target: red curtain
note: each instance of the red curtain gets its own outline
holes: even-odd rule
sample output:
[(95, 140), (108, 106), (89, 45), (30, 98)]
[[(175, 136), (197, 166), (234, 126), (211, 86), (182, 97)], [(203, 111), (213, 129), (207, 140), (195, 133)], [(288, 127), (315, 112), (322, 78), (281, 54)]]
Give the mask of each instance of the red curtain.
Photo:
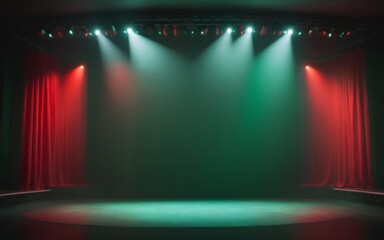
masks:
[(371, 160), (371, 151), (369, 117), (368, 101), (365, 81), (364, 52), (358, 51), (344, 55), (313, 66), (307, 67), (306, 71), (308, 92), (309, 134), (309, 176), (308, 185), (365, 188), (373, 188), (373, 178)]
[(86, 112), (86, 84), (83, 67), (78, 67), (66, 72), (60, 70), (58, 60), (44, 53), (37, 51), (30, 51), (26, 57), (26, 78), (24, 92), (24, 101), (22, 133), (22, 148), (20, 182), (20, 188), (24, 190), (43, 189), (48, 187), (82, 185), (84, 181), (84, 175)]

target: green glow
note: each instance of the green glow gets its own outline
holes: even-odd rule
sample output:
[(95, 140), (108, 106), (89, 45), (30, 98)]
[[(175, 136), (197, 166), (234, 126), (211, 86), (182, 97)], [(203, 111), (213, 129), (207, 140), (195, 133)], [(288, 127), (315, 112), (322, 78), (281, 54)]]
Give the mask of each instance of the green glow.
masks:
[[(286, 159), (298, 159), (296, 152), (300, 142), (299, 139), (300, 113), (298, 109), (298, 99), (299, 93), (298, 82), (295, 78), (295, 67), (291, 43), (291, 35), (287, 34), (281, 37), (271, 44), (260, 53), (256, 55), (251, 67), (251, 72), (244, 86), (244, 90), (242, 106), (242, 118), (241, 131), (252, 140), (247, 149), (251, 151), (257, 152), (252, 160), (258, 163), (257, 167), (266, 171), (270, 171), (270, 174), (261, 173), (257, 175), (255, 182), (262, 181), (266, 178), (270, 180), (269, 185), (277, 184), (278, 180), (269, 175), (280, 168), (281, 174), (286, 174), (290, 171), (293, 171), (292, 163)], [(281, 146), (289, 142), (290, 146), (286, 148)]]
[(231, 65), (232, 49), (231, 36), (228, 34), (224, 34), (218, 38), (215, 42), (200, 55), (195, 63), (198, 70), (199, 74), (198, 76), (204, 86), (205, 89), (217, 89), (221, 87), (225, 84), (225, 80), (228, 75), (227, 74)]
[(101, 55), (101, 59), (103, 64), (104, 82), (107, 92), (107, 97), (112, 104), (108, 105), (109, 111), (123, 112), (123, 108), (126, 110), (131, 98), (133, 89), (134, 79), (134, 74), (132, 70), (131, 65), (126, 56), (124, 52), (114, 45), (104, 34), (99, 34), (97, 38), (99, 45)]
[(124, 53), (123, 51), (122, 51), (111, 42), (107, 37), (102, 34), (101, 35), (99, 30), (94, 31), (99, 31), (99, 35), (97, 37), (101, 53), (101, 57), (104, 64), (104, 66), (111, 63), (120, 62), (128, 63), (128, 59)]
[(227, 227), (250, 226), (276, 225), (325, 221), (351, 217), (351, 211), (348, 207), (343, 207), (333, 204), (329, 204), (310, 202), (290, 202), (268, 201), (231, 201), (166, 201), (134, 202), (119, 202), (81, 203), (64, 204), (49, 208), (34, 211), (24, 214), (26, 217), (40, 220), (74, 224), (141, 227)]
[[(270, 43), (261, 40), (256, 36), (247, 33), (242, 35), (224, 34), (218, 38), (194, 38), (189, 42), (191, 50), (197, 48), (193, 45), (197, 40), (203, 42), (207, 48), (197, 59), (186, 59), (165, 46), (145, 37), (134, 33), (126, 35), (130, 56), (130, 64), (119, 64), (116, 60), (124, 59), (120, 50), (115, 47), (111, 41), (103, 36), (98, 36), (103, 62), (117, 62), (116, 64), (108, 66), (106, 82), (111, 84), (107, 89), (107, 96), (116, 99), (115, 103), (129, 102), (129, 105), (120, 104), (113, 114), (105, 116), (108, 126), (103, 128), (112, 133), (106, 141), (110, 146), (104, 155), (116, 162), (104, 177), (110, 179), (113, 174), (117, 182), (140, 189), (142, 196), (156, 196), (181, 197), (197, 195), (203, 197), (212, 196), (216, 197), (227, 196), (252, 196), (265, 194), (281, 188), (281, 179), (293, 178), (290, 171), (297, 171), (295, 159), (299, 159), (295, 144), (298, 128), (294, 125), (300, 117), (295, 110), (296, 105), (291, 96), (296, 96), (298, 91), (293, 84), (293, 62), (289, 35), (285, 35), (263, 51), (260, 45)], [(159, 38), (159, 41), (173, 41), (174, 47), (184, 38), (170, 39)], [(109, 113), (114, 106), (110, 101), (105, 103)], [(296, 180), (289, 179), (286, 186)], [(263, 187), (267, 178), (268, 188)], [(278, 174), (280, 178), (274, 178)], [(215, 39), (212, 45), (208, 46)]]
[(162, 91), (167, 87), (171, 87), (166, 91), (172, 91), (172, 87), (177, 87), (178, 83), (180, 83), (180, 76), (185, 75), (187, 63), (184, 58), (175, 52), (147, 38), (135, 33), (131, 33), (129, 36), (129, 43), (132, 65), (135, 71), (142, 79), (141, 84), (151, 84), (147, 86), (155, 91)]
[(229, 58), (230, 60), (229, 72), (228, 75), (237, 82), (237, 84), (242, 85), (243, 81), (248, 78), (249, 75), (252, 68), (252, 63), (254, 58), (253, 39), (252, 35), (251, 33), (245, 34), (237, 39), (232, 46), (232, 52)]
[(232, 38), (231, 34), (225, 34), (220, 37), (200, 55), (196, 62), (196, 69), (198, 69), (196, 76), (203, 91), (207, 93), (212, 100), (216, 102), (226, 102), (228, 101), (242, 92), (241, 88), (244, 77), (248, 75), (251, 65), (253, 57), (252, 34), (245, 34), (236, 40), (236, 42), (232, 42)]
[(284, 35), (275, 42), (273, 43), (257, 56), (254, 62), (253, 69), (252, 81), (254, 81), (263, 92), (261, 94), (268, 98), (268, 108), (273, 108), (274, 103), (283, 103), (282, 99), (284, 99), (285, 95), (290, 93), (292, 89), (288, 86), (292, 85), (294, 74), (294, 61), (290, 35)]

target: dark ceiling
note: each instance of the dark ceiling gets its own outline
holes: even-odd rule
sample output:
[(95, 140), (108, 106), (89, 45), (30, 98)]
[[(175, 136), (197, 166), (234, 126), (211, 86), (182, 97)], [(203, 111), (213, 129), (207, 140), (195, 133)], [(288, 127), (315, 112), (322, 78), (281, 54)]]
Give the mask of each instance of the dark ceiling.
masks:
[[(320, 30), (320, 27), (330, 31), (334, 29), (341, 32), (348, 31), (352, 32), (347, 42), (343, 40), (322, 41), (322, 39), (313, 38), (309, 43), (313, 48), (302, 58), (318, 59), (339, 52), (359, 47), (363, 44), (367, 45), (376, 44), (381, 45), (384, 26), (384, 0), (0, 0), (0, 25), (10, 30), (12, 36), (16, 36), (29, 44), (43, 46), (46, 50), (56, 54), (69, 55), (61, 49), (71, 49), (71, 58), (75, 55), (81, 57), (88, 55), (86, 48), (89, 44), (84, 45), (81, 38), (77, 41), (45, 41), (46, 35), (41, 39), (40, 33), (42, 29), (53, 32), (61, 32), (65, 29), (75, 27), (83, 37), (90, 26), (109, 26), (114, 23), (116, 27), (125, 26), (127, 22), (134, 24), (154, 24), (181, 23), (195, 24), (208, 23), (234, 24), (238, 21), (243, 22), (270, 23), (275, 27), (282, 25), (296, 26)], [(79, 42), (79, 46), (66, 48), (61, 45), (69, 43), (74, 44)], [(320, 48), (317, 41), (327, 45)]]
[(213, 11), (230, 10), (235, 9), (238, 11), (244, 10), (258, 12), (267, 12), (272, 14), (281, 13), (334, 16), (361, 18), (377, 18), (384, 15), (384, 0), (28, 0), (2, 0), (0, 4), (2, 14), (7, 16), (20, 17), (31, 17), (64, 16), (84, 14), (95, 14), (119, 12), (152, 11), (172, 9), (174, 11), (178, 9), (191, 12), (198, 12), (203, 9), (209, 9)]

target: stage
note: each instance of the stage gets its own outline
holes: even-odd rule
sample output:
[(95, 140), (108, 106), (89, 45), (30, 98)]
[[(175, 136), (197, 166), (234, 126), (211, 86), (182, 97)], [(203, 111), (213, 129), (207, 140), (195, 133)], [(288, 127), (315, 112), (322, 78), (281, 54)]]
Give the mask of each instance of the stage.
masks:
[(353, 217), (355, 212), (352, 209), (333, 202), (329, 203), (298, 201), (247, 201), (212, 200), (208, 201), (113, 201), (79, 202), (56, 203), (51, 206), (35, 209), (22, 214), (26, 219), (55, 223), (81, 225), (113, 226), (124, 227), (168, 228), (211, 227), (242, 227), (299, 224), (340, 220)]
[(190, 239), (210, 240), (215, 239), (258, 239), (311, 240), (315, 239), (322, 240), (355, 240), (382, 239), (384, 218), (381, 212), (381, 208), (337, 199), (298, 199), (186, 199), (182, 200), (162, 199), (143, 200), (124, 198), (77, 198), (74, 190), (66, 200), (58, 198), (46, 198), (23, 203), (0, 211), (0, 239), (36, 239), (43, 240), (54, 239), (58, 240), (119, 239), (173, 239), (177, 240)]
[(240, 1), (196, 0), (172, 1), (147, 0), (137, 1), (45, 1), (18, 1), (18, 5), (11, 3), (1, 9), (4, 28), (3, 44), (0, 48), (0, 240), (297, 240), (384, 240), (384, 104), (384, 29), (379, 20), (384, 19), (384, 0), (359, 1), (280, 1), (244, 0)]

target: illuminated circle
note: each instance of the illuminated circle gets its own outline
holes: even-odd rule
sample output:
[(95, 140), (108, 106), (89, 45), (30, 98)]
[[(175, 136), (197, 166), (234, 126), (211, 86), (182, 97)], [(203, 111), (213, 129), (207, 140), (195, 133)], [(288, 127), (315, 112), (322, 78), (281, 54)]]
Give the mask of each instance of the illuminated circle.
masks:
[(52, 204), (50, 207), (38, 208), (23, 214), (25, 218), (41, 221), (55, 223), (80, 225), (134, 227), (156, 228), (161, 227), (165, 228), (218, 227), (241, 227), (262, 226), (326, 222), (332, 220), (339, 220), (353, 217), (353, 210), (349, 208), (338, 205), (338, 204), (302, 201), (238, 201), (221, 200), (223, 201), (111, 201), (85, 202), (75, 202), (59, 204)]

